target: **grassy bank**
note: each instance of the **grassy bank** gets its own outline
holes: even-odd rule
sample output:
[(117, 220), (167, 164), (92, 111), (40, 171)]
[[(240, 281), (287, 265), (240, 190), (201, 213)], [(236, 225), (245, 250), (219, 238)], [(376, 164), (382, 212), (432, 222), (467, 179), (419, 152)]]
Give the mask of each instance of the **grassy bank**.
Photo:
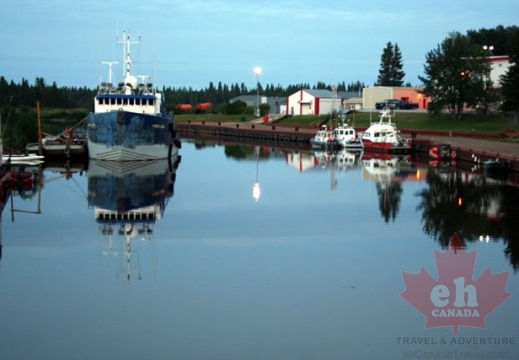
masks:
[[(453, 121), (448, 114), (443, 114), (437, 117), (432, 118), (429, 114), (421, 112), (409, 112), (401, 111), (395, 113), (393, 119), (399, 129), (414, 130), (449, 131), (472, 132), (495, 134), (499, 134), (511, 131), (519, 131), (519, 124), (512, 117), (508, 117), (498, 114), (493, 114), (485, 116), (473, 114), (465, 114), (461, 121)], [(196, 121), (217, 122), (240, 122), (240, 115), (176, 115), (176, 122)], [(290, 124), (315, 127), (320, 123), (326, 120), (327, 116), (316, 116), (308, 115), (306, 116), (295, 116), (286, 118), (279, 122), (281, 124)], [(367, 128), (371, 121), (378, 120), (378, 112), (355, 112), (348, 115), (347, 118), (350, 123), (356, 127), (363, 128)], [(255, 118), (248, 116), (245, 121), (249, 121)]]

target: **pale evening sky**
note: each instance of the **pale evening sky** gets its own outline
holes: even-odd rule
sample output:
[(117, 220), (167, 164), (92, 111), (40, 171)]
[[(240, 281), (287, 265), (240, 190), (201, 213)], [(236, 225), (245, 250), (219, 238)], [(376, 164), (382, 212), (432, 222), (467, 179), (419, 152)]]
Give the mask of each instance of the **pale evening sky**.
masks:
[(133, 37), (141, 35), (141, 47), (133, 52), (133, 74), (138, 75), (151, 75), (159, 86), (204, 88), (212, 81), (216, 86), (220, 80), (224, 84), (244, 83), (248, 88), (255, 88), (256, 77), (252, 70), (259, 65), (263, 71), (259, 77), (260, 83), (286, 86), (291, 84), (324, 82), (328, 84), (347, 83), (359, 80), (370, 86), (376, 81), (383, 49), (388, 41), (398, 44), (402, 53), (406, 81), (418, 86), (426, 53), (434, 48), (454, 30), (465, 34), (466, 30), (518, 25), (519, 3), (515, 0), (479, 1), (475, 0), (403, 1), (285, 0), (246, 1), (242, 0), (150, 0), (144, 1), (21, 0), (2, 2), (0, 75), (17, 83), (23, 78), (33, 84), (36, 77), (43, 77), (48, 85), (55, 81), (58, 86), (95, 87), (99, 81), (108, 79), (108, 67), (101, 61), (120, 61), (114, 68), (114, 77), (117, 82), (122, 74), (122, 49), (116, 43), (116, 34), (120, 38), (123, 30), (130, 30)]

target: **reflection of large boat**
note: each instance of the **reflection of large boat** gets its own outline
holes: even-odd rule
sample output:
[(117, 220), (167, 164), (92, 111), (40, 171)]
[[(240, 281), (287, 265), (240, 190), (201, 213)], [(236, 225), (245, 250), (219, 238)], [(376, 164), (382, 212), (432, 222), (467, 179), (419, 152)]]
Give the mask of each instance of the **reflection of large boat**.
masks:
[(176, 172), (180, 157), (175, 156), (172, 163), (165, 159), (149, 161), (125, 162), (117, 162), (90, 160), (88, 168), (88, 205), (94, 208), (95, 219), (99, 226), (101, 235), (108, 237), (110, 250), (112, 246), (112, 237), (117, 234), (121, 237), (124, 247), (124, 272), (129, 280), (131, 274), (130, 261), (132, 250), (132, 240), (139, 237), (150, 240), (153, 234), (154, 226), (162, 217), (169, 200), (173, 195)]
[[(124, 57), (125, 72), (124, 79), (116, 86), (111, 83), (111, 67), (109, 75), (109, 82), (101, 83), (98, 88), (98, 92), (95, 97), (94, 112), (89, 115), (87, 125), (88, 154), (91, 159), (131, 161), (136, 160), (148, 160), (168, 158), (177, 153), (181, 142), (176, 138), (175, 125), (172, 113), (166, 114), (164, 107), (162, 95), (157, 89), (155, 85), (146, 81), (148, 77), (143, 75), (139, 81), (130, 71), (131, 62), (130, 53), (130, 46), (136, 43), (130, 39), (130, 35), (126, 32), (123, 43), (125, 59)], [(114, 62), (106, 62), (111, 66)]]

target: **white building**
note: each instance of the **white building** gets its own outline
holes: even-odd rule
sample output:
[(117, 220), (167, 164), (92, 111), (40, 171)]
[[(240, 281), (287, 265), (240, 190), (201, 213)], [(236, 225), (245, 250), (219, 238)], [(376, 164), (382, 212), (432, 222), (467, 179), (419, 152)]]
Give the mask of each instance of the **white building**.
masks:
[(490, 78), (493, 84), (492, 86), (495, 88), (501, 88), (500, 77), (505, 74), (508, 70), (510, 66), (510, 57), (505, 55), (506, 56), (491, 56), (488, 58), (490, 62), (491, 68)]
[(340, 111), (342, 108), (342, 99), (340, 98), (330, 90), (320, 89), (302, 89), (290, 95), (287, 99), (287, 107), (288, 115), (298, 116), (299, 115), (319, 115), (328, 114), (334, 111)]

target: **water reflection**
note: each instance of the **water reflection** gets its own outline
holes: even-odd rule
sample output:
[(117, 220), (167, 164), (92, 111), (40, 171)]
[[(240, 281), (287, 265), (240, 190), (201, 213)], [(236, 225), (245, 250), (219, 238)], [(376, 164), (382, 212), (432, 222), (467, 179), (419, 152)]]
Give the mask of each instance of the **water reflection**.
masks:
[(443, 247), (447, 247), (453, 233), (457, 232), (464, 241), (483, 241), (502, 238), (506, 246), (505, 252), (515, 270), (519, 266), (519, 226), (516, 221), (519, 210), (519, 188), (504, 184), (477, 174), (469, 173), (454, 169), (447, 171), (443, 169), (433, 168), (427, 173), (426, 180), (428, 186), (415, 194), (421, 199), (417, 209), (421, 211), (423, 228), (424, 233), (435, 238)]
[[(404, 157), (400, 156), (392, 156), (388, 154), (383, 154), (365, 153), (362, 158), (363, 178), (368, 181), (372, 181), (376, 183), (377, 194), (379, 198), (379, 208), (383, 218), (386, 223), (390, 220), (395, 221), (399, 211), (402, 193), (403, 191), (400, 179), (406, 179), (408, 174), (415, 174), (417, 170), (410, 167), (411, 159), (409, 156)], [(396, 176), (402, 174), (404, 177)]]
[[(395, 156), (377, 153), (357, 153), (346, 150), (335, 152), (311, 152), (270, 149), (263, 147), (259, 157), (264, 159), (275, 158), (285, 158), (287, 165), (303, 173), (313, 170), (330, 171), (330, 187), (333, 191), (337, 187), (337, 172), (361, 169), (363, 180), (376, 183), (380, 214), (386, 223), (397, 219), (404, 190), (403, 182), (421, 182), (425, 185), (413, 195), (420, 199), (417, 210), (421, 212), (423, 232), (437, 241), (443, 248), (447, 248), (453, 234), (458, 233), (463, 242), (492, 241), (502, 239), (506, 246), (505, 253), (514, 269), (519, 268), (519, 225), (516, 220), (519, 212), (519, 185), (511, 186), (483, 175), (482, 169), (460, 170), (455, 163), (435, 162), (418, 162), (412, 156)], [(255, 158), (254, 148), (243, 145), (225, 145), (225, 155), (232, 157), (238, 154), (240, 159)]]
[(256, 202), (257, 201), (258, 201), (261, 195), (261, 192), (259, 180), (259, 162), (260, 148), (258, 145), (256, 148), (255, 146), (256, 158), (256, 176), (255, 181), (253, 185), (252, 195)]
[(362, 155), (362, 151), (353, 151), (345, 149), (335, 151), (317, 151), (313, 152), (315, 166), (316, 166), (322, 169), (328, 169), (330, 172), (330, 187), (333, 191), (337, 186), (337, 173), (353, 169), (359, 166)]
[[(105, 243), (106, 248), (102, 253), (106, 255), (120, 255), (114, 248), (114, 241), (121, 246), (123, 261), (119, 272), (129, 281), (134, 275), (140, 280), (141, 274), (138, 257), (136, 264), (132, 264), (133, 247), (143, 241), (152, 241), (154, 226), (161, 219), (169, 199), (173, 196), (176, 170), (181, 158), (176, 156), (172, 161), (166, 160), (126, 162), (111, 162), (90, 160), (88, 167), (88, 205), (94, 209), (94, 217), (99, 226), (99, 232)], [(136, 269), (131, 265), (137, 265)]]
[[(201, 150), (189, 144), (183, 147), (181, 173), (166, 164), (142, 163), (136, 168), (109, 167), (94, 163), (85, 165), (88, 177), (57, 167), (51, 172), (44, 170), (42, 215), (17, 214), (17, 223), (4, 222), (4, 251), (0, 273), (1, 333), (4, 339), (0, 358), (37, 358), (39, 354), (53, 354), (55, 358), (73, 358), (78, 352), (89, 358), (160, 358), (164, 353), (173, 358), (247, 358), (251, 354), (270, 359), (305, 358), (401, 358), (415, 350), (502, 350), (517, 359), (517, 346), (440, 345), (439, 340), (514, 337), (517, 332), (517, 302), (509, 300), (487, 318), (488, 330), (461, 325), (459, 337), (446, 327), (425, 329), (418, 301), (406, 302), (401, 293), (419, 289), (403, 281), (403, 271), (416, 275), (422, 268), (452, 291), (450, 301), (454, 301), (455, 288), (450, 278), (439, 277), (432, 250), (439, 250), (443, 233), (449, 242), (455, 232), (460, 234), (460, 244), (450, 244), (456, 254), (448, 260), (456, 269), (468, 251), (479, 250), (473, 279), (489, 266), (495, 275), (517, 264), (517, 188), (484, 178), (479, 174), (452, 169), (438, 169), (408, 158), (378, 158), (368, 154), (306, 152), (269, 147), (215, 146)], [(16, 208), (36, 209), (37, 196), (33, 190), (24, 190), (25, 199), (15, 195)], [(511, 275), (505, 291), (517, 295), (519, 277)], [(257, 204), (251, 197), (251, 188), (256, 178), (263, 191)], [(477, 283), (479, 299), (494, 291), (490, 284)], [(132, 215), (151, 214), (151, 219), (128, 226)], [(384, 199), (389, 222), (385, 223), (379, 204)], [(423, 347), (415, 342), (424, 340), (439, 343)], [(334, 188), (327, 186), (332, 174), (336, 175)], [(125, 337), (127, 346), (112, 346)], [(74, 179), (86, 192), (78, 193)], [(9, 201), (3, 215), (9, 214)]]

